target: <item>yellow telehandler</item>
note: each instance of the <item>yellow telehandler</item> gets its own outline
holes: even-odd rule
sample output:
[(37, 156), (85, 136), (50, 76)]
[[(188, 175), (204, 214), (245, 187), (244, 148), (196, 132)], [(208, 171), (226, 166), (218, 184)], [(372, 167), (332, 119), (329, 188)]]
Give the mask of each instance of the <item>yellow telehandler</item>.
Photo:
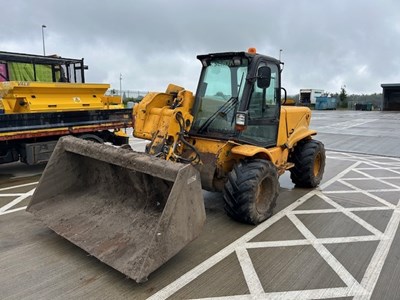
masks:
[(255, 48), (245, 52), (216, 53), (197, 56), (203, 66), (196, 95), (178, 86), (170, 85), (165, 93), (149, 93), (134, 109), (134, 136), (150, 140), (145, 153), (134, 152), (126, 147), (119, 148), (70, 137), (62, 138), (57, 145), (27, 209), (40, 219), (50, 228), (99, 259), (138, 282), (146, 281), (149, 274), (159, 267), (200, 234), (205, 221), (205, 212), (202, 189), (223, 192), (226, 212), (230, 217), (241, 222), (257, 224), (271, 216), (279, 191), (278, 177), (288, 169), (291, 173), (291, 178), (297, 187), (315, 188), (321, 181), (325, 165), (325, 151), (322, 143), (311, 138), (317, 132), (309, 129), (311, 111), (305, 107), (287, 107), (281, 105), (281, 92), (287, 93), (281, 86), (281, 62), (273, 58), (256, 53)]

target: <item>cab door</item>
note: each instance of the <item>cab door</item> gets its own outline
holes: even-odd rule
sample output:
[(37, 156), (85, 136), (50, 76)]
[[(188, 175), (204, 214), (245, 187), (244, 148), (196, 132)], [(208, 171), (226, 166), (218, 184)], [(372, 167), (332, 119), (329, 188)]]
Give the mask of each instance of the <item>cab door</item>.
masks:
[(255, 78), (257, 76), (259, 68), (267, 66), (271, 71), (271, 77), (269, 87), (260, 87), (255, 79), (250, 88), (248, 106), (247, 104), (248, 119), (246, 129), (240, 134), (240, 139), (253, 144), (264, 147), (272, 147), (277, 145), (277, 136), (279, 124), (280, 110), (280, 86), (279, 82), (280, 78), (279, 67), (275, 63), (265, 60), (261, 60), (258, 64), (255, 74)]

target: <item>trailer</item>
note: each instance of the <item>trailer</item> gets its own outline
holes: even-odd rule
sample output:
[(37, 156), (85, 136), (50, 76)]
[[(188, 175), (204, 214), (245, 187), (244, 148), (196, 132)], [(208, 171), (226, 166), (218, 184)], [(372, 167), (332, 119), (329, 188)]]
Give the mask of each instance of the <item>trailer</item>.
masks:
[(106, 84), (93, 84), (85, 83), (85, 70), (89, 69), (84, 64), (84, 59), (73, 59), (54, 56), (44, 56), (0, 51), (0, 164), (18, 161), (31, 165), (48, 161), (59, 138), (66, 135), (71, 135), (95, 142), (102, 143), (106, 142), (119, 145), (128, 143), (128, 137), (123, 129), (132, 126), (132, 109), (124, 108), (121, 97), (105, 96), (106, 92), (110, 86)]
[(319, 96), (321, 97), (316, 97), (315, 110), (336, 110), (337, 108), (337, 102), (336, 98), (327, 96)]
[(299, 100), (298, 104), (302, 106), (315, 106), (317, 97), (323, 96), (324, 92), (324, 90), (318, 89), (300, 89), (299, 96)]

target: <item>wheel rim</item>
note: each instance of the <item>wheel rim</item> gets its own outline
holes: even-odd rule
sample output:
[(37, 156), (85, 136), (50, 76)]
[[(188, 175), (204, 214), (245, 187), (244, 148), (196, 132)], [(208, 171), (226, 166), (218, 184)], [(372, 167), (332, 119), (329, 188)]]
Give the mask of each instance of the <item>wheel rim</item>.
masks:
[(269, 178), (265, 178), (260, 182), (256, 197), (256, 209), (258, 213), (262, 215), (266, 213), (269, 210), (271, 202), (270, 200), (272, 192), (273, 192), (273, 182)]
[(314, 163), (314, 166), (313, 171), (314, 177), (317, 177), (319, 175), (321, 167), (322, 158), (321, 153), (318, 153), (316, 156)]

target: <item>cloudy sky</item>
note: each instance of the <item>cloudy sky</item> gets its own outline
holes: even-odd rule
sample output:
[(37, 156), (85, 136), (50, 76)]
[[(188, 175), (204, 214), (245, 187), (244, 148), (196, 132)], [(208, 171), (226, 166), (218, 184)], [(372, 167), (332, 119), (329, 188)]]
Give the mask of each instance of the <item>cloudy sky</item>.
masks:
[(123, 76), (122, 83), (123, 89), (147, 91), (163, 91), (170, 82), (183, 86), (193, 91), (196, 87), (201, 66), (195, 55), (213, 52), (242, 51), (255, 46), (258, 52), (279, 58), (280, 48), (285, 66), (283, 74), (283, 84), (290, 94), (296, 94), (300, 88), (319, 88), (329, 92), (338, 92), (344, 84), (348, 93), (381, 93), (380, 83), (400, 83), (400, 0), (249, 0), (245, 1), (229, 0), (167, 0), (69, 0), (65, 1), (37, 0), (1, 0), (0, 50), (4, 51), (42, 54), (41, 26), (46, 24), (45, 33), (46, 54), (57, 54), (64, 57), (77, 58), (84, 57), (89, 69), (86, 82), (110, 83), (114, 88), (119, 89), (119, 73)]

